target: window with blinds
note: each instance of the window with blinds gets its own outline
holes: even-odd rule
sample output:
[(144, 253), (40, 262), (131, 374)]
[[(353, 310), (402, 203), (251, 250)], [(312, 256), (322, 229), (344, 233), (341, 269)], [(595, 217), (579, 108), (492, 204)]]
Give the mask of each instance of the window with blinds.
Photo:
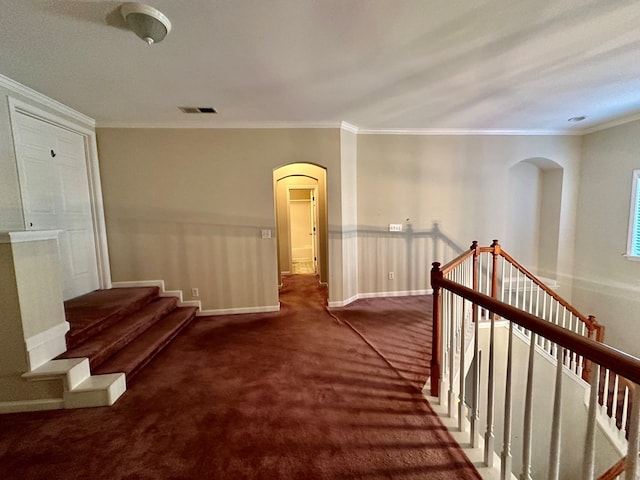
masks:
[(631, 194), (630, 211), (629, 228), (627, 250), (627, 256), (640, 257), (640, 176), (640, 169), (633, 170), (633, 180)]

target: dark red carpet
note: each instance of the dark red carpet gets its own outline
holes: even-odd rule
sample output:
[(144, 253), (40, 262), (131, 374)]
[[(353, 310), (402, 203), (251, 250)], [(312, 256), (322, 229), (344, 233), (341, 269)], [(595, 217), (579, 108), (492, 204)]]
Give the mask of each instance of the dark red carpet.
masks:
[[(420, 394), (416, 385), (404, 379), (348, 326), (339, 323), (324, 310), (325, 297), (313, 276), (290, 276), (285, 278), (280, 313), (204, 318), (194, 321), (136, 377), (135, 382), (114, 407), (24, 414), (0, 415), (0, 478), (5, 479), (336, 479), (475, 479), (480, 478)], [(419, 341), (405, 324), (390, 317), (388, 338), (401, 347), (405, 338)], [(413, 368), (405, 368), (399, 347), (392, 360), (403, 375), (409, 375)], [(366, 331), (365, 318), (349, 319)], [(410, 357), (422, 355), (412, 346), (405, 350)], [(381, 332), (385, 329), (380, 320), (373, 330)], [(377, 310), (372, 300), (368, 314)], [(398, 311), (396, 319), (405, 318)]]

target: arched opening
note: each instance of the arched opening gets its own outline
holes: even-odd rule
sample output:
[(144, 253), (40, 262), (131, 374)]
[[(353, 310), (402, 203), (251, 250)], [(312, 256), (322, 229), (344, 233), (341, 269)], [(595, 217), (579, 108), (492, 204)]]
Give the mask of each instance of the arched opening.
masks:
[(563, 168), (554, 161), (544, 158), (531, 158), (520, 161), (511, 167), (508, 174), (508, 196), (506, 237), (503, 245), (523, 265), (539, 276), (556, 280), (563, 174)]
[(276, 168), (273, 174), (276, 217), (276, 229), (278, 264), (278, 282), (282, 285), (282, 275), (294, 273), (318, 273), (320, 283), (326, 284), (328, 277), (328, 243), (326, 181), (326, 168), (307, 163), (295, 163)]

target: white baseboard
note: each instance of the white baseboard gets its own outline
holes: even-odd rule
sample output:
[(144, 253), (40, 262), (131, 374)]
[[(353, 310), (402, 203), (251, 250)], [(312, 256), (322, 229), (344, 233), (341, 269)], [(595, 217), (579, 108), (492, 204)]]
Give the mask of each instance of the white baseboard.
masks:
[(163, 293), (165, 290), (165, 285), (163, 280), (149, 280), (145, 281), (128, 281), (112, 282), (112, 288), (122, 288), (145, 287), (158, 287)]
[(328, 306), (331, 308), (340, 308), (348, 305), (359, 299), (375, 298), (394, 297), (415, 296), (433, 294), (433, 289), (423, 289), (421, 290), (398, 291), (382, 292), (377, 292), (359, 293), (345, 300), (339, 301), (330, 301)]
[(280, 311), (280, 302), (276, 305), (269, 306), (249, 307), (245, 307), (225, 309), (200, 310), (197, 314), (197, 316), (209, 316), (232, 315), (237, 314), (260, 313), (265, 313), (276, 312)]
[(66, 351), (66, 342), (65, 335), (70, 328), (68, 322), (64, 321), (44, 331), (25, 339), (25, 343), (27, 354), (27, 358), (29, 369), (33, 370)]
[(40, 399), (38, 400), (30, 400), (16, 401), (0, 402), (0, 414), (9, 413), (14, 413), (38, 411), (55, 410), (64, 408), (64, 399)]
[(165, 284), (163, 280), (151, 280), (147, 281), (133, 281), (113, 282), (112, 284), (113, 288), (124, 288), (147, 287), (156, 287), (160, 289), (159, 297), (174, 297), (178, 298), (178, 307), (196, 307), (200, 313), (201, 309), (202, 311), (201, 300), (184, 300), (182, 290), (175, 290), (169, 291), (165, 289)]

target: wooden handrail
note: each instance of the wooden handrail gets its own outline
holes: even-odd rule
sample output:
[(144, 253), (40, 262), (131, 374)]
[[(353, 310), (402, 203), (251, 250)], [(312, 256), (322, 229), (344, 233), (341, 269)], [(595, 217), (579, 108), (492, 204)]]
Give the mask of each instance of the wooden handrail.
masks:
[(607, 470), (598, 477), (597, 480), (614, 480), (626, 470), (627, 458), (625, 455)]
[(468, 258), (473, 255), (478, 243), (474, 241), (469, 250), (464, 252), (454, 259), (443, 266), (440, 267), (440, 271), (442, 275), (446, 275), (461, 264)]
[[(492, 312), (523, 327), (528, 330), (578, 354), (630, 380), (636, 384), (640, 384), (640, 359), (551, 323), (476, 291), (444, 278), (440, 275), (432, 275), (432, 286), (434, 290), (444, 288), (487, 309)], [(437, 269), (436, 263), (433, 269)]]
[(590, 332), (595, 330), (597, 333), (595, 340), (602, 342), (604, 339), (604, 327), (597, 322), (594, 316), (585, 316), (578, 311), (558, 294), (549, 288), (534, 275), (507, 253), (501, 250), (500, 255), (517, 268), (538, 286), (555, 299), (560, 305), (564, 307), (575, 316), (581, 320), (587, 327)]
[(623, 457), (616, 463), (601, 475), (596, 480), (614, 480), (621, 474), (625, 471), (626, 463), (626, 457), (627, 456)]

